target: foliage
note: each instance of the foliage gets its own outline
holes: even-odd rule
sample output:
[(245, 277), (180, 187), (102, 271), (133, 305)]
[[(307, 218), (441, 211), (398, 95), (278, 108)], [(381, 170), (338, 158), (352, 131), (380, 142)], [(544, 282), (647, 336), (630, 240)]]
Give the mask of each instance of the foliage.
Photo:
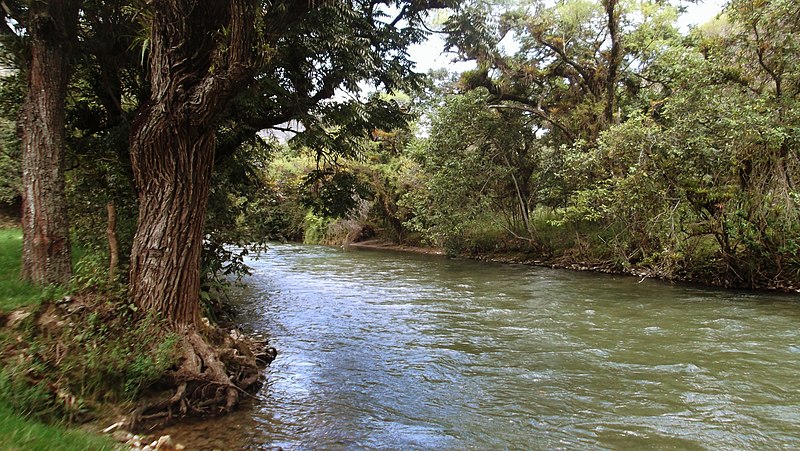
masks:
[(20, 196), (21, 184), (21, 175), (19, 163), (19, 145), (17, 137), (15, 135), (15, 128), (13, 123), (5, 118), (0, 118), (0, 203), (10, 204)]
[[(49, 421), (58, 420), (76, 421), (85, 419), (97, 403), (131, 401), (156, 382), (177, 362), (176, 346), (177, 335), (166, 333), (162, 321), (136, 314), (131, 305), (82, 297), (75, 300), (68, 298), (58, 301), (45, 302), (31, 311), (31, 315), (5, 333), (0, 341), (3, 351), (0, 391), (0, 399), (20, 413)], [(64, 316), (69, 317), (70, 322), (65, 325)]]
[[(77, 420), (86, 416), (94, 402), (131, 400), (161, 378), (176, 361), (176, 335), (167, 333), (159, 320), (138, 314), (132, 306), (122, 300), (107, 300), (96, 295), (79, 295), (67, 296), (64, 288), (36, 287), (20, 281), (18, 276), (21, 248), (21, 233), (18, 229), (0, 230), (0, 307), (0, 324), (6, 325), (0, 332), (0, 404), (9, 406), (22, 415), (33, 416), (46, 420)], [(78, 292), (90, 289), (96, 293), (101, 286), (108, 297), (116, 294), (107, 285), (107, 274), (103, 265), (95, 276), (92, 271), (93, 253), (75, 252), (84, 263), (76, 264), (77, 274), (73, 283)], [(23, 318), (11, 328), (7, 324), (13, 312)], [(124, 292), (117, 299), (124, 299)]]
[(326, 242), (327, 231), (331, 221), (330, 219), (313, 214), (313, 212), (309, 212), (305, 219), (303, 242), (307, 244), (322, 244)]
[[(374, 153), (369, 156), (367, 161), (360, 164), (357, 170), (368, 185), (372, 194), (372, 205), (366, 221), (370, 233), (379, 233), (399, 243), (415, 243), (415, 238), (412, 231), (408, 230), (406, 223), (414, 219), (414, 214), (406, 198), (422, 186), (424, 174), (421, 165), (412, 157), (407, 149), (387, 152), (379, 146)], [(420, 146), (418, 141), (407, 143), (408, 147)]]
[[(546, 152), (544, 143), (538, 139), (536, 127), (529, 127), (527, 119), (515, 111), (495, 107), (489, 101), (489, 95), (484, 89), (476, 89), (465, 94), (447, 97), (445, 104), (436, 111), (425, 150), (417, 154), (422, 167), (430, 176), (426, 181), (426, 189), (410, 193), (403, 201), (415, 211), (415, 217), (407, 223), (430, 238), (434, 243), (453, 247), (450, 242), (472, 227), (472, 221), (482, 221), (490, 216), (496, 216), (497, 226), (530, 237), (535, 234), (530, 217), (531, 210), (541, 201), (540, 192), (544, 190), (544, 180), (534, 179)], [(497, 214), (487, 216), (487, 210)]]
[[(444, 83), (438, 95), (452, 91), (431, 114), (430, 136), (414, 154), (425, 172), (400, 201), (414, 212), (405, 224), (454, 252), (489, 252), (521, 246), (544, 258), (602, 260), (615, 267), (666, 277), (680, 277), (727, 285), (755, 287), (792, 287), (800, 283), (800, 267), (795, 253), (800, 232), (798, 209), (798, 70), (789, 61), (798, 59), (798, 17), (787, 1), (730, 2), (724, 18), (684, 36), (673, 26), (678, 10), (667, 2), (599, 3), (570, 0), (553, 5), (537, 2), (520, 6), (474, 2), (463, 5), (448, 21), (449, 45), (466, 58), (476, 58), (478, 68), (461, 76), (458, 93)], [(619, 60), (613, 60), (613, 26), (619, 26)], [(512, 55), (501, 42), (509, 35), (519, 44)], [(610, 103), (616, 106), (613, 116), (607, 114)]]
[[(632, 2), (572, 0), (554, 3), (539, 1), (509, 5), (502, 2), (469, 1), (449, 19), (446, 28), (450, 33), (447, 44), (466, 57), (476, 59), (479, 68), (462, 76), (463, 89), (487, 88), (494, 101), (512, 105), (540, 127), (555, 147), (578, 140), (594, 141), (602, 131), (623, 119), (622, 115), (629, 107), (630, 95), (637, 95), (644, 82), (634, 72), (648, 67), (657, 51), (678, 34), (672, 23), (676, 17), (676, 9), (667, 2), (656, 1)], [(516, 51), (509, 55), (502, 44), (510, 36), (514, 38)], [(609, 17), (607, 7), (614, 11)]]

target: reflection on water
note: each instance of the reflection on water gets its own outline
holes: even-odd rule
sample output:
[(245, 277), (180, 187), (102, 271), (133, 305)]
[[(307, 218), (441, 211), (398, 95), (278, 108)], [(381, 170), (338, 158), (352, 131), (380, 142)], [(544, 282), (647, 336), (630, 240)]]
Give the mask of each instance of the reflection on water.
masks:
[(370, 449), (444, 449), (705, 448), (795, 448), (800, 446), (800, 391), (795, 380), (800, 371), (800, 305), (797, 297), (712, 290), (625, 278), (530, 267), (447, 260), (439, 257), (297, 245), (276, 245), (253, 263), (254, 273), (237, 297), (245, 329), (268, 333), (280, 354), (267, 373), (268, 382), (248, 408), (229, 417), (168, 432), (195, 449)]

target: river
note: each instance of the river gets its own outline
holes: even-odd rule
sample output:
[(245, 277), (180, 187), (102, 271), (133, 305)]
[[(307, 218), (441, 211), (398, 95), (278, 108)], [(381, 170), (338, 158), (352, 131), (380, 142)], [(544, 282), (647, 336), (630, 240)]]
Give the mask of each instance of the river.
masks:
[(234, 292), (244, 330), (267, 333), (280, 353), (267, 372), (267, 383), (246, 409), (221, 419), (184, 426), (167, 432), (194, 449), (483, 449), (735, 449), (800, 448), (800, 296), (726, 291), (633, 278), (515, 265), (491, 264), (423, 255), (299, 245), (276, 245), (251, 264), (254, 273), (245, 280), (249, 287)]

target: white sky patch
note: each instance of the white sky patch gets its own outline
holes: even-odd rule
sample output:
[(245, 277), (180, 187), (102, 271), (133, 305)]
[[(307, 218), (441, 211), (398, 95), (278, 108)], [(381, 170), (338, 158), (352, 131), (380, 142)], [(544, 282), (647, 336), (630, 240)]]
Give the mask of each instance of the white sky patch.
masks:
[(721, 0), (706, 0), (698, 3), (680, 2), (680, 5), (687, 7), (687, 11), (679, 17), (677, 23), (680, 30), (685, 33), (692, 27), (703, 24), (712, 20), (721, 12), (727, 1)]
[(457, 55), (453, 53), (444, 53), (445, 44), (441, 34), (432, 33), (428, 38), (426, 42), (414, 45), (409, 48), (409, 54), (411, 59), (416, 63), (415, 68), (417, 72), (426, 73), (430, 70), (440, 69), (444, 68), (451, 72), (463, 72), (475, 68), (475, 61), (461, 61), (453, 62)]

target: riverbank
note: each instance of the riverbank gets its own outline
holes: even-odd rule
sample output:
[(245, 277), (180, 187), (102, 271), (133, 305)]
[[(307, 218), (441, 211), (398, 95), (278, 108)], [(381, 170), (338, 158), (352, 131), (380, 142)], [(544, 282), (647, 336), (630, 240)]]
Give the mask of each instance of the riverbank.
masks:
[[(181, 376), (176, 370), (185, 359), (179, 336), (162, 321), (149, 315), (142, 315), (127, 299), (125, 286), (108, 280), (107, 273), (87, 273), (87, 265), (75, 264), (76, 274), (68, 287), (41, 287), (20, 280), (22, 234), (18, 227), (0, 228), (0, 409), (0, 449), (117, 449), (121, 446), (130, 449), (150, 448), (161, 450), (182, 449), (165, 438), (157, 448), (159, 436), (133, 435), (125, 429), (136, 431), (164, 422), (172, 422), (185, 416), (212, 414), (201, 409), (176, 409), (167, 415), (145, 411), (145, 407), (160, 406), (156, 400), (173, 396), (174, 381)], [(254, 362), (265, 365), (274, 357), (264, 341), (207, 324), (202, 332), (212, 345), (233, 351), (233, 357), (223, 356), (226, 366), (232, 357), (243, 361), (249, 355), (255, 355)], [(188, 392), (206, 396), (204, 391), (189, 387)], [(93, 427), (84, 430), (86, 423), (92, 423)], [(2, 431), (22, 431), (6, 434)]]
[(445, 255), (443, 248), (431, 247), (415, 246), (399, 244), (388, 241), (375, 239), (376, 240), (370, 240), (351, 243), (344, 245), (345, 248), (353, 248), (385, 250), (401, 252), (417, 253), (431, 255)]
[(0, 449), (101, 450), (118, 448), (119, 444), (110, 437), (63, 425), (63, 418), (55, 411), (71, 403), (78, 411), (87, 407), (67, 393), (56, 388), (54, 394), (43, 380), (35, 375), (44, 369), (45, 362), (40, 360), (41, 352), (19, 352), (22, 348), (29, 349), (43, 344), (43, 338), (30, 340), (28, 334), (34, 327), (29, 321), (40, 306), (63, 294), (62, 290), (34, 286), (20, 280), (19, 275), (21, 248), (21, 233), (12, 219), (0, 215), (0, 352), (0, 439)]
[[(556, 258), (539, 256), (531, 252), (515, 251), (494, 251), (492, 252), (462, 252), (456, 257), (494, 263), (515, 264), (579, 271), (585, 271), (634, 277), (641, 279), (653, 279), (671, 282), (681, 282), (721, 288), (763, 290), (790, 293), (800, 293), (800, 287), (779, 281), (772, 285), (758, 286), (744, 286), (732, 285), (713, 273), (702, 274), (698, 273), (671, 273), (659, 268), (655, 268), (644, 266), (630, 265), (626, 267), (609, 260), (588, 260), (572, 258), (566, 254)], [(352, 243), (345, 246), (360, 249), (368, 249), (385, 250), (433, 255), (446, 255), (444, 248), (398, 244), (387, 240), (373, 239), (367, 241)]]

